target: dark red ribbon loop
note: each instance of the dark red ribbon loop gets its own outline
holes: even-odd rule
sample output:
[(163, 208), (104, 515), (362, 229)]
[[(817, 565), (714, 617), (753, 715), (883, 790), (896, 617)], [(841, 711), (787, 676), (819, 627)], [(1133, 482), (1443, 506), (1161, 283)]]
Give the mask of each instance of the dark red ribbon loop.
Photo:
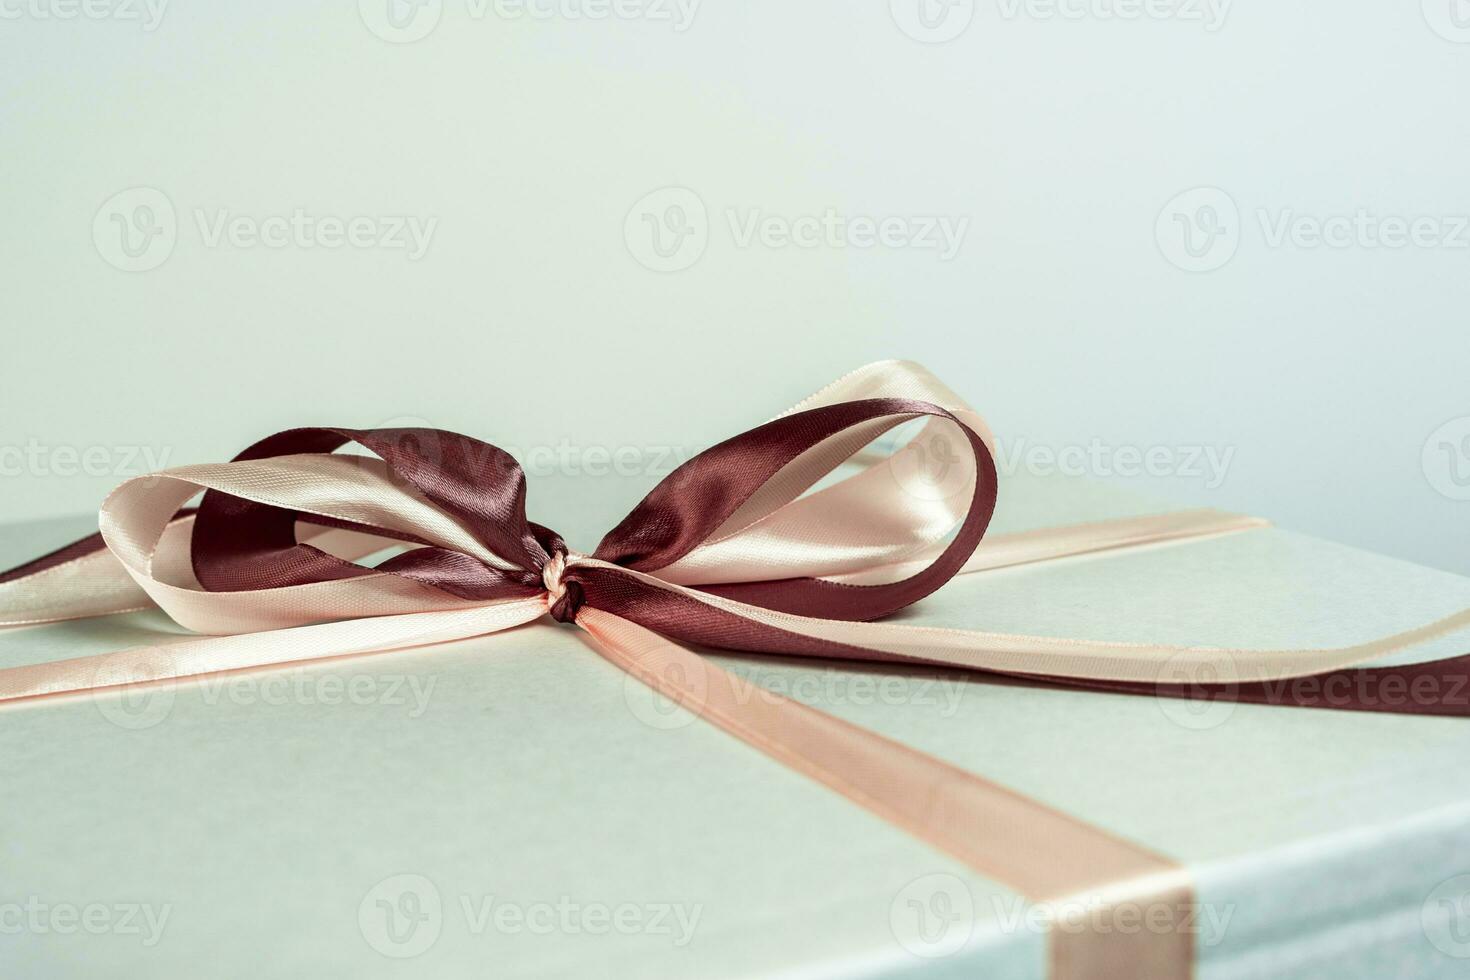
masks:
[[(301, 453), (330, 453), (354, 441), (382, 458), (390, 475), (452, 516), (489, 549), (516, 566), (515, 572), (492, 567), (470, 556), (436, 547), (417, 548), (369, 569), (296, 541), (297, 520), (337, 527), (343, 523), (247, 500), (214, 490), (207, 491), (201, 502), (191, 544), (193, 568), (202, 586), (211, 591), (233, 591), (290, 586), (384, 572), (410, 578), (462, 598), (480, 600), (535, 594), (539, 586), (541, 569), (549, 555), (525, 519), (526, 478), (514, 458), (497, 447), (450, 431), (415, 428), (362, 430), (339, 428), (303, 428), (283, 431), (256, 443), (235, 457), (238, 462)], [(428, 544), (415, 536), (391, 529), (359, 527), (363, 530), (410, 543)]]
[(804, 578), (705, 586), (702, 590), (752, 605), (805, 616), (845, 620), (879, 619), (928, 595), (952, 578), (975, 550), (989, 525), (997, 499), (997, 474), (991, 454), (981, 437), (953, 414), (930, 402), (884, 398), (841, 403), (786, 416), (741, 434), (690, 459), (666, 478), (602, 541), (593, 557), (644, 572), (656, 572), (686, 555), (719, 528), (732, 514), (785, 466), (817, 444), (855, 426), (875, 420), (891, 419), (893, 427), (917, 417), (938, 417), (955, 423), (964, 434), (976, 462), (977, 475), (966, 516), (946, 550), (928, 567), (907, 579), (883, 585), (856, 586)]

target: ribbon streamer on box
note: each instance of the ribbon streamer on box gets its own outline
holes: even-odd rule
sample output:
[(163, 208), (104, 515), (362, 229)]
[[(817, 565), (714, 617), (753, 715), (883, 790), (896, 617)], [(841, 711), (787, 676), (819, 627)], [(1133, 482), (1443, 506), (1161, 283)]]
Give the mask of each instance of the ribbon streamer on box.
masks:
[[(1144, 903), (1182, 920), (1194, 899), (1188, 874), (1171, 860), (920, 752), (783, 697), (750, 698), (739, 680), (681, 642), (734, 651), (949, 667), (1128, 693), (1464, 715), (1466, 704), (1362, 696), (1389, 676), (1403, 682), (1465, 674), (1470, 656), (1398, 668), (1353, 668), (1385, 652), (1470, 627), (1470, 610), (1394, 637), (1340, 649), (1248, 650), (1086, 641), (874, 622), (932, 593), (956, 574), (1098, 551), (1243, 531), (1266, 522), (1215, 511), (1190, 511), (1022, 533), (982, 541), (998, 495), (990, 433), (979, 416), (930, 373), (911, 363), (882, 361), (842, 378), (775, 419), (703, 452), (672, 472), (587, 556), (569, 551), (558, 534), (526, 519), (524, 474), (504, 451), (466, 436), (430, 429), (294, 429), (265, 438), (227, 464), (186, 466), (126, 481), (100, 510), (100, 533), (0, 576), (0, 626), (18, 626), (157, 607), (202, 637), (143, 649), (0, 670), (0, 702), (434, 644), (505, 630), (547, 615), (585, 630), (598, 654), (678, 704), (1037, 902)], [(1058, 980), (1128, 976), (1168, 980), (1193, 974), (1192, 934), (1183, 927), (1122, 932), (1052, 931), (1050, 972)], [(924, 419), (914, 439), (843, 480), (821, 481), (892, 428)], [(371, 568), (356, 561), (394, 547), (402, 552)], [(1279, 682), (1304, 676), (1322, 680), (1308, 692)], [(374, 456), (336, 454), (354, 441)], [(1328, 701), (1318, 693), (1335, 687), (1350, 694)], [(184, 507), (202, 489), (197, 511)]]

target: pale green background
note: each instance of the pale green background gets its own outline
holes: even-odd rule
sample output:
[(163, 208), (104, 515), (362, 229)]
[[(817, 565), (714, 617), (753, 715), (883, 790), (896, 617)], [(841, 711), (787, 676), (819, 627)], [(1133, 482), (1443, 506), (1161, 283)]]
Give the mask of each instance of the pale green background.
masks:
[[(666, 22), (471, 18), (467, 0), (444, 0), (438, 28), (417, 43), (391, 44), (370, 33), (355, 3), (173, 1), (151, 32), (135, 22), (41, 19), (9, 0), (0, 27), (0, 303), (5, 373), (0, 395), (0, 446), (109, 452), (103, 473), (65, 477), (42, 465), (0, 478), (0, 513), (13, 520), (89, 511), (116, 480), (143, 467), (124, 452), (141, 446), (171, 464), (223, 458), (269, 430), (310, 422), (364, 425), (415, 417), (515, 446), (675, 447), (686, 453), (771, 414), (843, 371), (871, 359), (906, 355), (932, 366), (990, 417), (1003, 437), (1039, 445), (1233, 446), (1236, 457), (1219, 489), (1186, 475), (1152, 481), (1164, 495), (1273, 516), (1284, 525), (1467, 572), (1467, 504), (1436, 493), (1420, 465), (1425, 438), (1446, 420), (1470, 415), (1465, 382), (1470, 250), (1269, 249), (1253, 212), (1470, 214), (1470, 118), (1464, 111), (1470, 49), (1433, 31), (1451, 3), (1231, 4), (1218, 31), (1191, 21), (1007, 18), (1002, 0), (977, 3), (968, 29), (947, 44), (921, 44), (902, 32), (888, 3), (703, 2), (685, 32)], [(851, 215), (965, 215), (970, 231), (952, 262), (925, 251), (735, 247), (725, 209), (807, 215), (831, 206)], [(427, 255), (414, 262), (398, 251), (204, 247), (193, 213), (288, 214), (297, 207), (325, 216), (408, 214), (439, 219)], [(1227, 189), (1244, 215), (1238, 254), (1219, 271), (1186, 274), (1163, 259), (1154, 220), (1174, 194), (1201, 185)], [(672, 184), (696, 190), (710, 213), (710, 245), (691, 269), (658, 274), (637, 263), (624, 239), (624, 217), (646, 193)], [(177, 209), (179, 242), (160, 268), (129, 274), (107, 264), (92, 243), (93, 217), (114, 194), (139, 185), (163, 190)], [(653, 480), (631, 477), (577, 490), (598, 517), (614, 515)], [(551, 511), (533, 486), (533, 511), (554, 526), (594, 525), (589, 512)]]

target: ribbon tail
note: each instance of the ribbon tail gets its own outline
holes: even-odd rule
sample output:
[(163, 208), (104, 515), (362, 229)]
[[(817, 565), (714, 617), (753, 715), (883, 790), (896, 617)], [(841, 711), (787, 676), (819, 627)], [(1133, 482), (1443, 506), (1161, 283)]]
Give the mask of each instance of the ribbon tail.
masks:
[(470, 638), (512, 628), (541, 617), (547, 610), (544, 594), (467, 608), (342, 621), (245, 634), (206, 637), (0, 670), (0, 702), (10, 701), (186, 678), (226, 671), (286, 665), (397, 650)]
[[(1470, 716), (1470, 654), (1443, 659), (1395, 666), (1345, 668), (1299, 678), (1241, 683), (1205, 680), (1152, 684), (1099, 680), (1041, 678), (1051, 683), (1098, 692), (1185, 699), (1204, 703), (1227, 702), (1385, 713), (1462, 717)], [(1032, 681), (1038, 678), (1017, 675)]]
[(1265, 519), (1207, 508), (1127, 518), (1121, 518), (990, 536), (983, 540), (958, 574), (966, 574), (1081, 555), (1124, 550), (1168, 543), (1207, 539), (1271, 526)]
[(932, 665), (1019, 677), (1038, 682), (1166, 697), (1234, 699), (1314, 707), (1420, 714), (1470, 715), (1469, 657), (1451, 658), (1402, 667), (1361, 667), (1377, 657), (1470, 630), (1470, 608), (1428, 624), (1345, 648), (1251, 649), (1096, 641), (875, 622), (835, 621), (795, 615), (664, 582), (652, 576), (587, 558), (577, 568), (589, 605), (617, 614), (678, 640), (743, 652)]
[[(0, 574), (0, 628), (60, 622), (156, 608), (157, 604), (108, 547), (101, 533), (95, 533)], [(298, 540), (347, 560), (357, 560), (399, 543), (367, 529), (300, 521), (296, 526)], [(187, 507), (165, 525), (159, 544), (181, 549), (190, 541), (196, 518), (195, 512)]]
[(688, 710), (976, 870), (1056, 910), (1126, 904), (1169, 919), (1177, 928), (1108, 933), (1052, 929), (1050, 943), (1053, 979), (1060, 980), (1145, 976), (1155, 980), (1183, 980), (1191, 975), (1194, 936), (1185, 925), (1195, 904), (1190, 876), (1177, 863), (936, 758), (802, 704), (752, 686), (698, 654), (628, 620), (592, 607), (584, 607), (576, 617), (600, 656)]
[(107, 548), (100, 534), (94, 534), (0, 575), (0, 627), (31, 625), (141, 610), (154, 606), (151, 599)]

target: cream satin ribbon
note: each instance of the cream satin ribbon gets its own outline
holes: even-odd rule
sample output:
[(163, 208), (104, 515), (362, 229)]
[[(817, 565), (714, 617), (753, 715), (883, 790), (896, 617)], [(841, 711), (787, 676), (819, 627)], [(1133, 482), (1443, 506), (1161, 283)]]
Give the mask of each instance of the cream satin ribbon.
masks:
[[(173, 517), (184, 503), (205, 487), (304, 514), (401, 531), (503, 568), (507, 565), (453, 518), (396, 482), (375, 457), (307, 455), (172, 469), (123, 483), (103, 504), (99, 526), (109, 549), (0, 586), (0, 625), (22, 626), (158, 606), (183, 626), (212, 636), (143, 649), (0, 670), (0, 702), (428, 645), (492, 633), (531, 622), (547, 612), (567, 567), (607, 564), (578, 554), (546, 567), (546, 593), (526, 599), (474, 603), (387, 573), (248, 592), (207, 592), (194, 577), (188, 553), (193, 517)], [(931, 561), (964, 515), (976, 477), (973, 461), (950, 450), (963, 443), (949, 420), (929, 419), (916, 437), (892, 455), (830, 486), (812, 488), (894, 423), (863, 424), (831, 437), (790, 462), (701, 545), (657, 574), (620, 572), (780, 630), (875, 650), (894, 660), (1052, 677), (1157, 682), (1164, 663), (1187, 669), (1229, 658), (1241, 683), (1306, 676), (1366, 661), (1388, 650), (1470, 626), (1470, 611), (1393, 637), (1341, 649), (1260, 651), (1105, 642), (800, 617), (700, 592), (699, 585), (806, 577), (863, 585), (899, 581)], [(1036, 901), (1057, 905), (1086, 898), (1156, 904), (1181, 916), (1193, 900), (1187, 873), (1172, 861), (969, 773), (782, 697), (739, 697), (739, 681), (701, 655), (606, 611), (584, 606), (575, 619), (603, 657), (714, 724)], [(965, 572), (1246, 531), (1264, 521), (1204, 509), (987, 537), (966, 564)], [(1131, 934), (1052, 933), (1052, 975), (1060, 980), (1141, 976), (1169, 980), (1192, 973), (1192, 936), (1180, 929)], [(984, 422), (950, 390), (917, 365), (884, 361), (848, 375), (790, 411), (878, 396), (923, 400), (947, 408), (989, 442)], [(345, 559), (362, 558), (400, 542), (371, 534), (300, 524), (297, 538)]]

